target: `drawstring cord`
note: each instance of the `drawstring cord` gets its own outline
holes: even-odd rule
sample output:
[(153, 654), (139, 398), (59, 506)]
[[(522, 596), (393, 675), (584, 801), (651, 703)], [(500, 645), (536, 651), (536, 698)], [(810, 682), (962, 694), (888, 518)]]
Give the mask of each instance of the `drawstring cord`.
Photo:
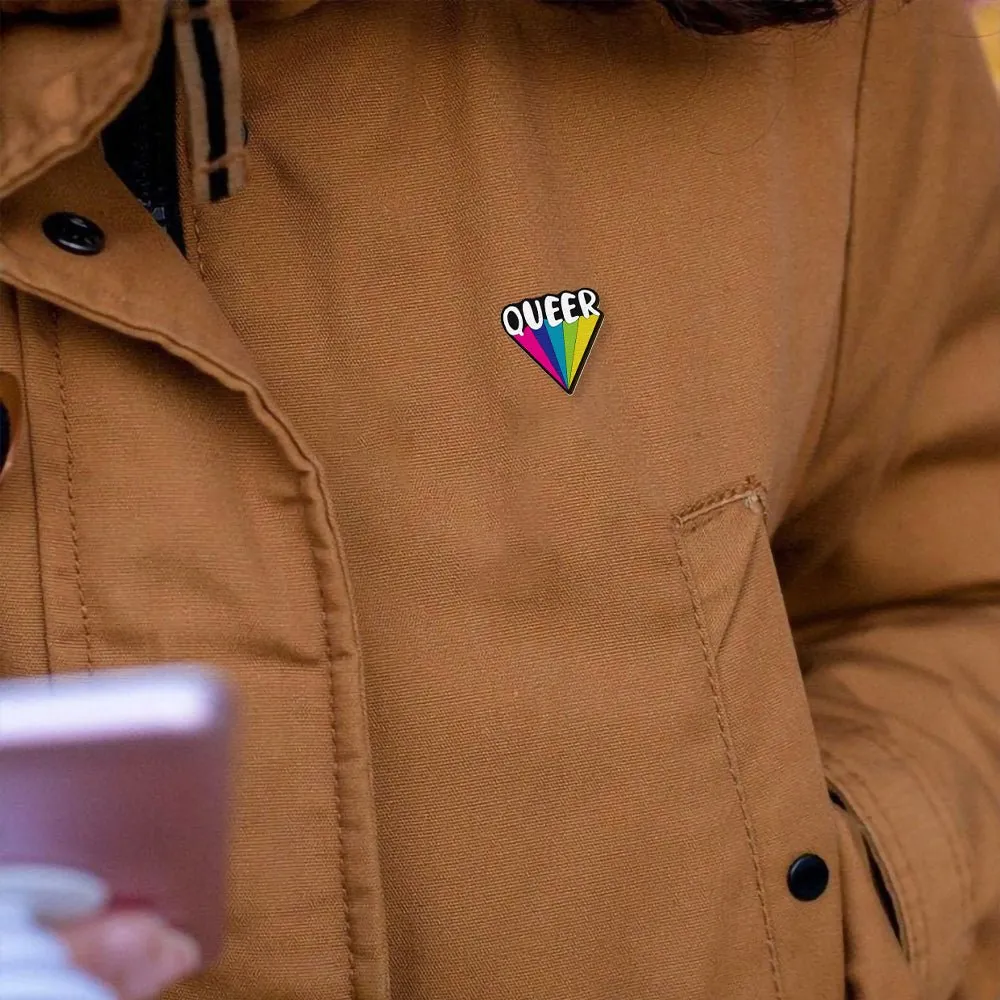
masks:
[(191, 176), (196, 203), (213, 202), (234, 195), (244, 186), (246, 178), (246, 158), (242, 125), (241, 79), (235, 28), (229, 0), (170, 0), (170, 12), (189, 117)]

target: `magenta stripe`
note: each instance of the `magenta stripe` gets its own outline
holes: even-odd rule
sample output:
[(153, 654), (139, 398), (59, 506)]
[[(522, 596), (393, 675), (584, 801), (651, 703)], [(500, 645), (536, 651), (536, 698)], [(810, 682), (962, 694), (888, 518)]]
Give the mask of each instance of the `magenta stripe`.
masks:
[(521, 336), (512, 338), (523, 349), (561, 385), (565, 388), (565, 383), (559, 372), (552, 364), (547, 354), (531, 329), (526, 324)]

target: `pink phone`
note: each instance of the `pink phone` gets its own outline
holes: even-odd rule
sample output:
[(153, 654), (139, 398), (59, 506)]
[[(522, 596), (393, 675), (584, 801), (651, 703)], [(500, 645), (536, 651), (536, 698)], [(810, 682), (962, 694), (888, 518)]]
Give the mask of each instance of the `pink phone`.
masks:
[(112, 905), (149, 907), (200, 942), (205, 966), (217, 959), (223, 942), (234, 708), (230, 690), (220, 674), (204, 667), (181, 665), (0, 681), (0, 872), (13, 866), (57, 866), (87, 873), (105, 882)]

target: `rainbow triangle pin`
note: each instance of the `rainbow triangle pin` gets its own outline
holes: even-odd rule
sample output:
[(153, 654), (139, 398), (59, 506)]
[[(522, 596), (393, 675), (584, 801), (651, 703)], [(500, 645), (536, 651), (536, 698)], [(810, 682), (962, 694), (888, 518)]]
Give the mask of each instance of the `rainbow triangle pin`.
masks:
[(529, 298), (506, 306), (501, 312), (501, 323), (506, 333), (569, 395), (574, 391), (603, 320), (598, 294), (589, 288)]

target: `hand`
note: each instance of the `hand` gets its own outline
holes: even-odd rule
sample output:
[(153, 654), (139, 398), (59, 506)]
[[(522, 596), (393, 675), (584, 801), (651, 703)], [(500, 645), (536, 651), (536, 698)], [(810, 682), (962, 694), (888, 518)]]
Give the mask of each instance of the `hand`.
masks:
[(199, 964), (199, 948), (194, 940), (169, 926), (154, 914), (144, 911), (120, 911), (97, 917), (61, 930), (60, 935), (72, 952), (74, 964), (80, 969), (96, 977), (118, 992), (120, 1000), (151, 1000), (170, 986), (195, 972)]

